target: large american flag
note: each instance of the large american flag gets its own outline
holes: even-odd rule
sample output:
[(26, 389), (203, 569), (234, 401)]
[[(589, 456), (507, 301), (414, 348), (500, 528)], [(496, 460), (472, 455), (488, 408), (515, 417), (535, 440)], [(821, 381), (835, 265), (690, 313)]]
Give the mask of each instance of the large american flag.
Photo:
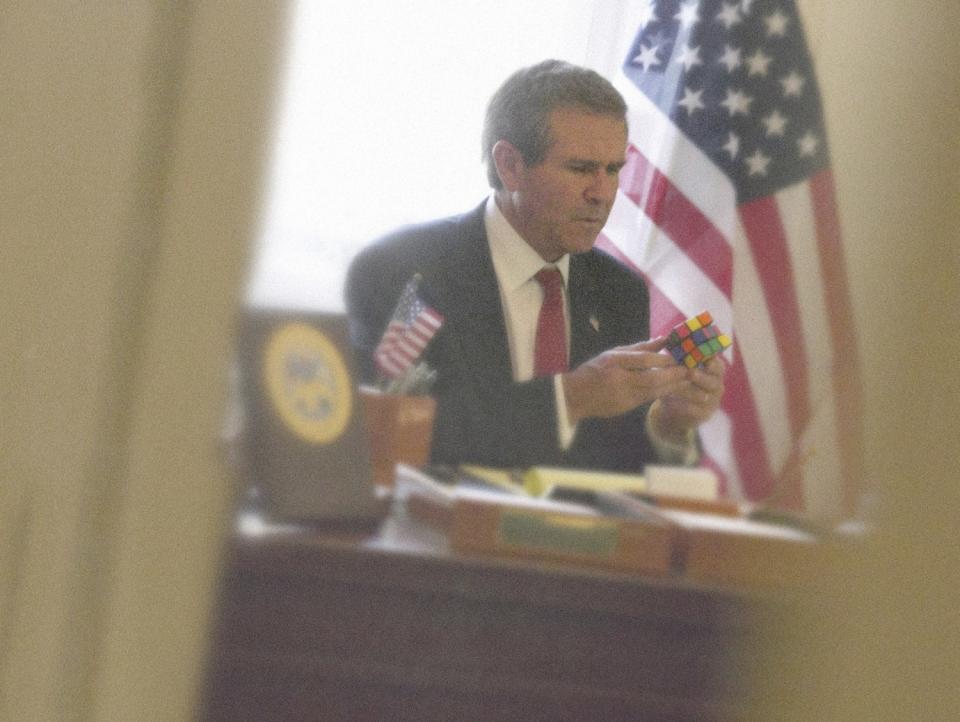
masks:
[(419, 293), (420, 275), (415, 275), (405, 286), (394, 312), (374, 353), (374, 360), (379, 370), (387, 379), (399, 379), (419, 359), (427, 345), (442, 325), (444, 320), (444, 316), (424, 302)]
[(651, 292), (651, 333), (659, 336), (684, 319), (708, 308), (721, 328), (731, 330), (734, 340), (722, 409), (702, 430), (707, 464), (720, 473), (729, 495), (832, 515), (852, 510), (860, 474), (860, 395), (859, 366), (822, 111), (814, 71), (793, 0), (656, 0), (635, 4), (632, 23), (638, 30), (615, 81), (630, 106), (628, 162), (621, 176), (620, 194), (598, 245), (631, 264), (647, 279)]

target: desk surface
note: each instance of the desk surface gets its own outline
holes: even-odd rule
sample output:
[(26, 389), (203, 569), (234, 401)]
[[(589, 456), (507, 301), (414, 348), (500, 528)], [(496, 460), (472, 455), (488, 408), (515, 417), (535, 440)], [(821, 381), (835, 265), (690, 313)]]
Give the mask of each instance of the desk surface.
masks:
[(564, 719), (742, 719), (750, 708), (753, 676), (776, 663), (778, 621), (796, 602), (787, 596), (699, 586), (677, 579), (637, 578), (610, 572), (450, 554), (436, 538), (391, 519), (380, 535), (344, 537), (291, 528), (237, 534), (228, 556), (203, 703), (203, 718), (220, 720), (401, 719), (497, 720)]

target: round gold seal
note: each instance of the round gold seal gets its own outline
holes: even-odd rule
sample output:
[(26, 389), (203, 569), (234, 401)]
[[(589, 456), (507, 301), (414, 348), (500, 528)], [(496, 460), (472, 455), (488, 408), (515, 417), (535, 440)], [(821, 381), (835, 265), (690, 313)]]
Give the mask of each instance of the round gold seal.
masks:
[(352, 397), (350, 376), (341, 354), (337, 348), (323, 333), (304, 323), (291, 322), (280, 327), (273, 333), (265, 347), (264, 370), (267, 389), (274, 407), (287, 427), (305, 441), (316, 444), (327, 444), (337, 440), (344, 433), (352, 413)]

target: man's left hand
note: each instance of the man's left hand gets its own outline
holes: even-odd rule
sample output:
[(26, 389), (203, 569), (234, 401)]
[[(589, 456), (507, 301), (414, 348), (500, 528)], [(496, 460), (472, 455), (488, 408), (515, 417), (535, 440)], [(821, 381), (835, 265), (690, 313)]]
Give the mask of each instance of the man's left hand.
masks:
[(724, 362), (719, 357), (713, 357), (706, 362), (702, 368), (689, 369), (687, 380), (679, 390), (657, 400), (650, 409), (651, 419), (657, 432), (662, 438), (679, 441), (688, 437), (690, 431), (695, 429), (710, 418), (720, 406), (724, 388), (723, 377), (725, 370)]

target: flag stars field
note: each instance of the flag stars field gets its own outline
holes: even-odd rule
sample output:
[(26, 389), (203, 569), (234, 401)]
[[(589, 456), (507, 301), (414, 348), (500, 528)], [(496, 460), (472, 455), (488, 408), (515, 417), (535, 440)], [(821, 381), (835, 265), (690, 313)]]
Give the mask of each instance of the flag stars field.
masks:
[(689, 87), (684, 90), (684, 96), (682, 100), (678, 101), (678, 105), (686, 109), (688, 114), (693, 114), (695, 110), (700, 110), (705, 108), (702, 98), (703, 90), (694, 91)]
[(731, 160), (735, 159), (739, 153), (740, 145), (740, 140), (739, 136), (731, 131), (728, 135), (728, 141), (722, 146), (722, 150), (728, 153)]
[(737, 3), (724, 3), (723, 8), (716, 16), (716, 20), (722, 24), (728, 30), (741, 21), (740, 10)]
[(717, 61), (726, 68), (728, 73), (732, 73), (742, 65), (742, 50), (726, 44), (723, 54)]
[(752, 97), (737, 89), (730, 88), (727, 91), (725, 100), (720, 104), (727, 109), (731, 117), (739, 114), (748, 115), (750, 106), (753, 101)]
[[(761, 193), (760, 178), (766, 178), (771, 188), (784, 182), (787, 176), (799, 179), (812, 168), (811, 161), (822, 162), (826, 159), (818, 95), (810, 90), (812, 73), (805, 47), (797, 42), (799, 21), (789, 0), (694, 2), (690, 0), (662, 0), (641, 5), (642, 28), (634, 43), (627, 66), (636, 69), (638, 82), (697, 144), (702, 142), (725, 173), (750, 183), (737, 188), (740, 193)], [(744, 148), (757, 149), (771, 161), (766, 166), (745, 164)], [(730, 142), (733, 133), (738, 139), (738, 145)], [(801, 137), (808, 129), (813, 135)]]
[(778, 8), (774, 13), (765, 17), (764, 22), (766, 26), (766, 33), (767, 37), (785, 37), (789, 22), (789, 18), (781, 12)]
[(635, 62), (642, 66), (645, 72), (658, 65), (662, 62), (657, 55), (658, 49), (657, 44), (649, 47), (644, 47), (634, 61)]
[(762, 123), (766, 126), (766, 135), (769, 137), (778, 136), (783, 137), (788, 121), (778, 110), (774, 110), (771, 114), (762, 119)]
[(752, 55), (747, 58), (746, 63), (748, 67), (748, 76), (759, 76), (764, 77), (767, 75), (769, 66), (773, 59), (771, 56), (764, 54), (762, 50), (758, 48)]
[(783, 90), (784, 97), (799, 97), (803, 90), (806, 81), (800, 74), (792, 70), (789, 74), (780, 79)]
[(765, 155), (757, 148), (753, 154), (745, 159), (745, 161), (749, 169), (749, 176), (766, 176), (768, 172), (768, 167), (772, 159)]
[(675, 60), (678, 64), (683, 65), (684, 69), (688, 72), (694, 67), (703, 64), (700, 55), (700, 50), (699, 46), (691, 47), (685, 44), (681, 49)]
[(809, 131), (797, 140), (798, 149), (800, 157), (808, 157), (816, 155), (819, 145), (819, 139), (811, 132)]

